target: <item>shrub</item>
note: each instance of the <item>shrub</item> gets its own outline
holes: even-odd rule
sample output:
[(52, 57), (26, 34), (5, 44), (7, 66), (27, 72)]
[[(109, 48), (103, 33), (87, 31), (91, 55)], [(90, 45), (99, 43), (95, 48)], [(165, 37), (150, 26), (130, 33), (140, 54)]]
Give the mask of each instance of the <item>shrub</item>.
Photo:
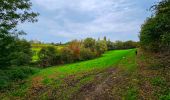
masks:
[(166, 80), (164, 78), (160, 77), (155, 77), (151, 80), (151, 84), (155, 86), (165, 86), (166, 84)]
[(7, 74), (6, 76), (6, 73), (2, 70), (0, 70), (0, 90), (8, 86), (9, 84), (9, 78)]
[(74, 54), (72, 50), (67, 47), (66, 47), (62, 49), (61, 52), (61, 59), (63, 62), (64, 63), (70, 63), (74, 62)]
[(70, 41), (68, 48), (73, 51), (73, 57), (74, 61), (76, 61), (80, 60), (80, 54), (81, 42), (80, 42), (76, 40), (75, 40), (71, 42)]
[(7, 74), (9, 74), (9, 78), (13, 80), (17, 80), (21, 79), (21, 80), (28, 77), (28, 76), (33, 74), (37, 72), (38, 70), (36, 68), (26, 67), (17, 67), (19, 68), (15, 67), (11, 69), (6, 71)]
[(114, 44), (115, 49), (124, 49), (124, 45), (122, 41), (116, 41)]
[(95, 49), (95, 39), (91, 38), (86, 38), (83, 43), (84, 47), (87, 48), (91, 49), (93, 52)]
[(162, 100), (170, 100), (170, 90), (169, 93), (166, 95), (161, 95), (159, 99)]
[[(1, 65), (0, 67), (6, 66), (10, 66), (12, 65), (17, 66), (26, 65), (30, 64), (32, 56), (31, 46), (30, 43), (25, 40), (21, 40), (12, 38), (14, 39), (13, 41), (13, 43), (9, 44), (9, 45), (1, 43), (0, 44), (0, 48), (2, 44), (3, 45), (7, 45), (6, 46), (5, 48), (1, 48), (0, 51), (1, 52), (0, 55), (0, 65)], [(9, 39), (11, 38), (6, 38)]]
[(124, 100), (137, 100), (138, 94), (137, 88), (133, 87), (132, 87), (128, 89), (124, 98)]
[(56, 64), (57, 60), (60, 60), (56, 58), (59, 58), (57, 57), (57, 53), (55, 47), (49, 46), (48, 47), (44, 47), (39, 51), (38, 55), (40, 62), (40, 66), (44, 67), (54, 65)]
[(96, 55), (94, 51), (93, 53), (89, 48), (81, 48), (80, 53), (80, 60), (89, 60), (95, 58)]
[[(32, 4), (31, 4), (30, 0), (11, 0), (13, 1), (5, 0), (1, 0), (0, 3), (1, 7), (0, 8), (0, 44), (0, 68), (4, 67), (11, 66), (11, 60), (17, 59), (18, 56), (11, 56), (14, 54), (12, 53), (17, 54), (17, 52), (23, 52), (27, 54), (25, 51), (22, 50), (25, 49), (23, 47), (26, 45), (22, 45), (22, 44), (23, 43), (19, 43), (20, 46), (18, 47), (18, 37), (23, 34), (25, 33), (21, 31), (18, 31), (17, 26), (19, 23), (23, 23), (26, 21), (31, 22), (35, 22), (38, 20), (35, 18), (38, 14), (31, 11), (30, 12), (31, 8)], [(25, 50), (27, 51), (26, 48)], [(22, 62), (21, 65), (23, 62), (22, 60)], [(19, 62), (18, 60), (17, 62)]]
[(115, 48), (114, 47), (114, 43), (109, 40), (107, 41), (106, 42), (108, 50), (114, 50)]
[(9, 87), (11, 83), (19, 80), (22, 80), (30, 76), (31, 75), (32, 75), (38, 72), (39, 70), (40, 69), (29, 67), (10, 67), (12, 68), (0, 70), (0, 90), (5, 88)]
[(97, 41), (95, 46), (96, 48), (96, 52), (97, 50), (98, 55), (100, 55), (106, 51), (107, 51), (108, 48), (107, 47), (106, 41)]
[(162, 1), (155, 5), (151, 8), (154, 12), (153, 16), (152, 16), (146, 20), (144, 24), (142, 25), (140, 33), (140, 43), (142, 48), (149, 51), (159, 52), (162, 51), (169, 51), (170, 49), (170, 29), (170, 21), (169, 17), (170, 15), (169, 11), (170, 7), (170, 1), (168, 0), (162, 0)]

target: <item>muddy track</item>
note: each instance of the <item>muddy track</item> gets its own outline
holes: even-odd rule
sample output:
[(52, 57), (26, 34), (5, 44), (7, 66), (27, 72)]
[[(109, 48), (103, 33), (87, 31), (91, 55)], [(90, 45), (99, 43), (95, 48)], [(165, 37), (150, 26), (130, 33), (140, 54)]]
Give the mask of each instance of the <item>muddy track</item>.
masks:
[(119, 88), (121, 85), (123, 89), (124, 80), (128, 78), (124, 78), (127, 76), (125, 75), (120, 75), (121, 73), (119, 69), (117, 68), (109, 68), (109, 69), (103, 72), (97, 74), (93, 82), (88, 84), (87, 84), (80, 89), (79, 92), (78, 92), (73, 96), (72, 100), (119, 100), (121, 99), (120, 94), (116, 94), (119, 93), (116, 91), (119, 91)]

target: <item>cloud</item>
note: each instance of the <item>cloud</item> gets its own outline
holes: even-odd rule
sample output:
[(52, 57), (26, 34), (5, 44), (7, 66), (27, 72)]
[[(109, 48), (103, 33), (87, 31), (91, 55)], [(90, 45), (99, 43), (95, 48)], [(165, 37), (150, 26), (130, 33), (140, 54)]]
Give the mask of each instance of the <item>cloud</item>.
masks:
[[(35, 38), (35, 33), (37, 37), (38, 34), (40, 40), (49, 42), (53, 41), (57, 41), (57, 42), (61, 41), (65, 42), (73, 39), (78, 38), (92, 37), (96, 38), (101, 37), (106, 35), (107, 36), (112, 40), (127, 40), (131, 39), (134, 40), (138, 40), (138, 34), (140, 30), (140, 26), (149, 14), (146, 10), (147, 8), (153, 4), (156, 0), (151, 2), (152, 1), (144, 0), (141, 1), (137, 0), (30, 0), (33, 2), (34, 8), (33, 10), (37, 10), (40, 14), (39, 18), (39, 22), (35, 24), (24, 24), (24, 25), (20, 27), (27, 32), (29, 33), (27, 37), (31, 38)], [(53, 37), (53, 39), (45, 39), (45, 37)]]

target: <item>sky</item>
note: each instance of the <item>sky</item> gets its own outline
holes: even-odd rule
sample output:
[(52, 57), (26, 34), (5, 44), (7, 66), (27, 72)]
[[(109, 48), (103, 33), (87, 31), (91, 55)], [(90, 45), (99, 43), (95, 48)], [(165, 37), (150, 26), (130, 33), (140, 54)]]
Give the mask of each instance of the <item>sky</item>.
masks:
[(37, 12), (41, 15), (38, 16), (38, 22), (36, 23), (26, 23), (19, 25), (19, 28), (27, 33), (27, 35), (21, 37), (27, 38), (25, 39), (30, 40), (38, 40), (44, 42), (67, 42), (76, 39), (83, 39), (87, 37), (91, 37), (96, 39), (101, 38), (101, 39), (105, 36), (112, 41), (121, 40), (123, 41), (130, 40), (138, 41), (139, 39), (138, 38), (140, 30), (141, 25), (144, 23), (145, 19), (151, 15), (151, 12), (147, 10), (154, 4), (159, 1), (157, 0), (31, 0), (32, 4), (33, 4), (32, 9), (32, 11)]

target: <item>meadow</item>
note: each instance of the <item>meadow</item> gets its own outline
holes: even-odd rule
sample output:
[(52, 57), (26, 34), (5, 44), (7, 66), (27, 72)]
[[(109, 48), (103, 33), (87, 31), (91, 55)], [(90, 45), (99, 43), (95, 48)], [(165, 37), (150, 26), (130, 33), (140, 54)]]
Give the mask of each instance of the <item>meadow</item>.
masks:
[(37, 73), (24, 80), (24, 83), (18, 83), (19, 85), (14, 87), (16, 88), (14, 89), (4, 93), (1, 98), (8, 98), (9, 100), (9, 97), (16, 98), (25, 98), (29, 96), (32, 99), (38, 98), (41, 99), (46, 99), (55, 98), (64, 100), (65, 99), (69, 99), (74, 98), (74, 95), (80, 92), (81, 88), (91, 83), (97, 82), (96, 78), (98, 75), (102, 77), (100, 80), (99, 84), (106, 78), (110, 75), (110, 71), (113, 71), (113, 69), (118, 69), (116, 68), (125, 69), (127, 73), (128, 72), (130, 73), (136, 69), (135, 53), (136, 49), (131, 49), (127, 50), (117, 50), (109, 51), (104, 54), (100, 57), (92, 60), (63, 65), (50, 67), (51, 68), (42, 69)]

